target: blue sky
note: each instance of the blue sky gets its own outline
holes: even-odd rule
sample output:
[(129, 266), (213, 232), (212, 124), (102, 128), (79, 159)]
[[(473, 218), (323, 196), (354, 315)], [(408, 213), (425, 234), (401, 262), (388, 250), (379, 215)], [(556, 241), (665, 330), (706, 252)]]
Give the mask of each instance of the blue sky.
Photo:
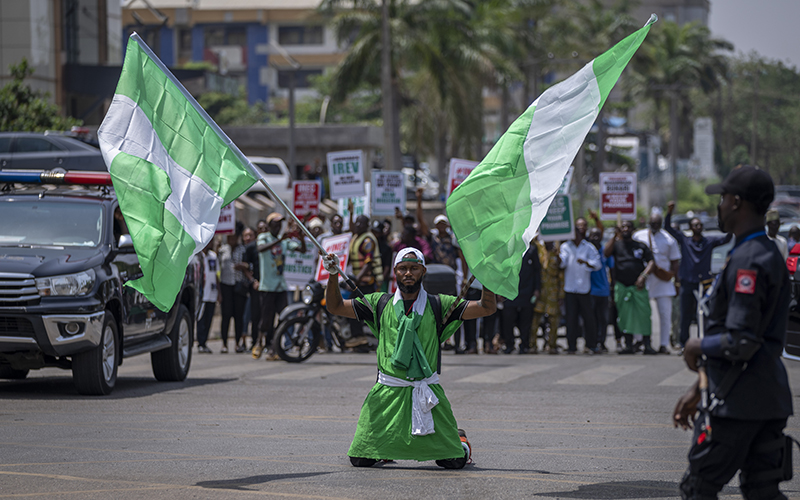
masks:
[(726, 39), (734, 44), (736, 52), (748, 53), (754, 50), (767, 58), (780, 60), (789, 65), (800, 69), (800, 30), (798, 26), (800, 19), (800, 0), (711, 0), (709, 26), (714, 36)]

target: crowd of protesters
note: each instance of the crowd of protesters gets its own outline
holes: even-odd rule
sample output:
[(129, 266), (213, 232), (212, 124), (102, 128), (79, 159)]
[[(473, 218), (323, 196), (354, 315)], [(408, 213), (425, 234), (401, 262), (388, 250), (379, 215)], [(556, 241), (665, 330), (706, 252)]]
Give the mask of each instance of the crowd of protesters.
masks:
[[(664, 212), (654, 209), (646, 227), (637, 230), (633, 221), (622, 221), (610, 237), (604, 235), (605, 226), (594, 211), (588, 210), (593, 227), (582, 216), (575, 220), (575, 238), (559, 242), (534, 240), (522, 259), (518, 297), (498, 300), (498, 311), (489, 317), (468, 321), (444, 347), (460, 354), (532, 353), (577, 354), (579, 339), (583, 339), (582, 354), (595, 355), (615, 350), (619, 354), (667, 354), (681, 350), (690, 337), (690, 327), (697, 317), (697, 293), (710, 285), (712, 250), (731, 241), (728, 235), (706, 235), (700, 218), (689, 220), (689, 236), (672, 224), (674, 205), (671, 201)], [(220, 306), (221, 322), (218, 333), (222, 341), (221, 352), (251, 353), (254, 358), (278, 359), (270, 349), (278, 316), (292, 295), (283, 274), (286, 252), (315, 250), (293, 222), (274, 212), (252, 229), (239, 224), (236, 232), (212, 242), (198, 256), (203, 266), (203, 295), (197, 330), (198, 353), (212, 353), (207, 343), (217, 302)], [(471, 274), (445, 214), (436, 215), (430, 228), (425, 219), (419, 192), (415, 214), (396, 211), (394, 218), (371, 219), (364, 215), (349, 218), (347, 226), (351, 234), (348, 272), (363, 293), (394, 291), (391, 262), (395, 253), (410, 246), (421, 251), (428, 262), (448, 266), (459, 283), (451, 293), (456, 295)], [(345, 219), (338, 213), (327, 219), (323, 216), (306, 217), (305, 226), (319, 242), (344, 233)], [(777, 212), (771, 210), (766, 217), (768, 235), (773, 238), (783, 254), (800, 240), (800, 228), (789, 235), (789, 241), (777, 234), (780, 223)], [(481, 296), (481, 284), (475, 279), (465, 293), (467, 299)], [(358, 351), (359, 344), (367, 342), (358, 334), (342, 348)], [(337, 351), (327, 330), (320, 351)], [(364, 332), (363, 324), (351, 319), (350, 331)], [(559, 343), (559, 332), (564, 332), (565, 341)], [(657, 333), (658, 345), (650, 340)], [(608, 339), (611, 326), (614, 340)]]

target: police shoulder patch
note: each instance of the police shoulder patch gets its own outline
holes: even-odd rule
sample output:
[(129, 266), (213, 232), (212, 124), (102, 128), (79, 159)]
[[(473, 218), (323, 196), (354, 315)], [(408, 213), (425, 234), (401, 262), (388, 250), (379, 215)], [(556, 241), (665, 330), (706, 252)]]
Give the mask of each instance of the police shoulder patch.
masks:
[(755, 270), (745, 269), (738, 269), (737, 273), (735, 289), (735, 293), (751, 294), (755, 293), (757, 273)]

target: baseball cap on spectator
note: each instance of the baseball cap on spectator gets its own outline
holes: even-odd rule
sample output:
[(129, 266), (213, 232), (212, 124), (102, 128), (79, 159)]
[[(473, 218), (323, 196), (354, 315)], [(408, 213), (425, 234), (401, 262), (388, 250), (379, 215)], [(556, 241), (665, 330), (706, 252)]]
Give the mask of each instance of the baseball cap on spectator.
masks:
[(722, 183), (709, 185), (705, 189), (706, 194), (723, 194), (727, 193), (737, 195), (743, 200), (749, 201), (756, 205), (761, 213), (765, 213), (769, 205), (774, 199), (774, 184), (770, 174), (756, 166), (748, 165), (739, 165), (732, 170)]
[(766, 222), (779, 221), (780, 217), (779, 213), (776, 209), (772, 209), (767, 211), (766, 216)]
[(268, 224), (275, 220), (283, 221), (284, 217), (282, 215), (276, 212), (272, 212), (274, 213), (270, 213), (266, 218), (266, 221)]
[(320, 218), (315, 217), (308, 222), (308, 228), (310, 229), (319, 228), (323, 228), (324, 226), (323, 222), (319, 219)]
[(449, 221), (447, 217), (443, 214), (440, 214), (435, 217), (433, 221), (434, 225), (438, 224), (440, 222), (448, 223), (449, 225)]

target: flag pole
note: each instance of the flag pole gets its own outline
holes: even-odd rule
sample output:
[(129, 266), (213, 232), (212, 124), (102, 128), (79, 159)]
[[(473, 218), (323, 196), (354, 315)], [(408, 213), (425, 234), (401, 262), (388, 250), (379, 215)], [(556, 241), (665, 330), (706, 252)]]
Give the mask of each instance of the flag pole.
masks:
[[(279, 203), (317, 248), (322, 256), (326, 255), (324, 248), (316, 239), (280, 197), (276, 195), (263, 176), (262, 172), (254, 166), (251, 162), (207, 113), (181, 83), (135, 31), (130, 36), (156, 65), (178, 89), (185, 98), (219, 137), (236, 155), (241, 162), (247, 166), (253, 176), (261, 182), (273, 199)], [(362, 293), (355, 284), (343, 271), (337, 262), (337, 270), (349, 287), (354, 290), (357, 295), (362, 298), (371, 311), (371, 306)]]

